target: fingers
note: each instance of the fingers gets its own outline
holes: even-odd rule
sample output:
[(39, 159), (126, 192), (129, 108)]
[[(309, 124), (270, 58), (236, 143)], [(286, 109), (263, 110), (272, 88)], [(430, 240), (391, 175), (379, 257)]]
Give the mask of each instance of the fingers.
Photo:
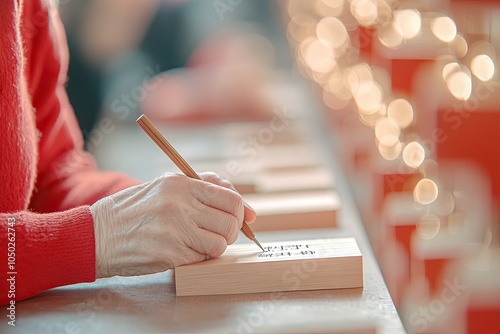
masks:
[(212, 183), (232, 190), (236, 192), (235, 188), (231, 182), (223, 178), (217, 174), (213, 172), (202, 172), (204, 173), (200, 173), (200, 176), (203, 180), (204, 181)]
[(168, 267), (173, 268), (183, 265), (200, 262), (206, 260), (207, 254), (204, 252), (199, 251), (187, 245), (182, 246), (184, 247), (178, 249), (171, 254), (163, 254), (163, 260), (164, 262), (165, 256), (172, 259), (172, 261)]
[[(232, 190), (237, 192), (235, 188), (232, 183), (224, 179), (215, 173), (210, 172), (206, 172), (200, 174), (203, 180)], [(256, 218), (256, 214), (253, 208), (252, 208), (245, 202), (243, 202), (244, 206), (244, 221), (247, 223), (253, 223)]]
[[(191, 233), (185, 242), (187, 246), (191, 248), (195, 251), (201, 254), (205, 254), (211, 257), (218, 257), (223, 254), (227, 247), (227, 243), (226, 239), (222, 236), (213, 232), (202, 229), (198, 229)], [(204, 259), (207, 257), (205, 255)]]
[(225, 212), (207, 206), (203, 206), (205, 207), (200, 210), (201, 214), (197, 215), (195, 219), (195, 223), (201, 228), (205, 230), (213, 232), (218, 234), (225, 238), (227, 244), (231, 244), (235, 242), (238, 236), (238, 233), (242, 226), (242, 220), (239, 220), (234, 216)]
[(244, 221), (249, 224), (253, 223), (256, 220), (257, 216), (257, 215), (253, 208), (249, 206), (245, 201), (244, 203)]
[(227, 188), (203, 181), (195, 180), (191, 181), (195, 184), (191, 188), (192, 194), (196, 199), (207, 206), (229, 213), (236, 217), (239, 221), (243, 221), (244, 213), (243, 201), (241, 195), (234, 191)]
[[(199, 262), (205, 260), (207, 256), (218, 257), (223, 254), (229, 244), (235, 243), (244, 218), (249, 222), (255, 221), (255, 212), (249, 208), (245, 208), (242, 198), (234, 189), (233, 185), (214, 174), (204, 174), (204, 180), (191, 179), (181, 175), (166, 175), (152, 182), (150, 186), (146, 186), (135, 193), (127, 194), (120, 204), (124, 205), (131, 201), (135, 203), (139, 211), (145, 210), (144, 204), (148, 205), (147, 215), (153, 215), (147, 222), (156, 226), (158, 234), (163, 230), (168, 232), (155, 244), (164, 246), (151, 248), (168, 250), (162, 257), (149, 247), (148, 254), (155, 253), (152, 257), (163, 263), (168, 262), (163, 266), (169, 268), (185, 264)], [(161, 268), (161, 266), (151, 263), (154, 268)], [(165, 228), (165, 224), (169, 224), (172, 228)], [(166, 222), (164, 217), (169, 217)], [(168, 240), (168, 245), (163, 243)], [(144, 196), (138, 196), (144, 192)], [(150, 240), (155, 238), (150, 236)]]

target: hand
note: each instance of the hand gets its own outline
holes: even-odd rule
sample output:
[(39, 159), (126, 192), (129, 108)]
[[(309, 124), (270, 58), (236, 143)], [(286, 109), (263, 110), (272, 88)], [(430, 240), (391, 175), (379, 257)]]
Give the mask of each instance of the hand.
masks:
[(204, 181), (191, 179), (183, 175), (167, 174), (152, 181), (126, 189), (113, 195), (103, 198), (90, 207), (94, 220), (96, 247), (96, 274), (98, 278), (119, 275), (124, 276), (148, 274), (167, 270), (182, 265), (202, 261), (209, 257), (216, 257), (221, 255), (228, 245), (236, 240), (244, 218), (249, 224), (255, 220), (255, 213), (250, 209), (244, 208), (241, 196), (235, 191), (231, 184), (214, 174), (203, 174)]

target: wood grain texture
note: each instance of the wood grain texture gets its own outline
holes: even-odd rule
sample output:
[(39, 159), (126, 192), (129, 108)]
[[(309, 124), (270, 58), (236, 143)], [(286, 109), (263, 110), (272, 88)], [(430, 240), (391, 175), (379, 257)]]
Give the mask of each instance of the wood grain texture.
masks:
[(244, 196), (245, 201), (257, 212), (257, 219), (251, 226), (253, 231), (273, 231), (293, 229), (330, 228), (337, 226), (337, 216), (341, 206), (341, 201), (336, 191), (330, 190), (325, 190), (321, 191), (304, 191), (284, 193), (252, 194), (248, 194)]
[(254, 245), (246, 244), (229, 245), (226, 252), (220, 257), (189, 265), (180, 266), (175, 269), (176, 296), (209, 295), (251, 293), (282, 291), (312, 290), (329, 289), (352, 288), (363, 287), (363, 274), (362, 255), (354, 238), (336, 238), (266, 243), (262, 245), (267, 252), (256, 251)]

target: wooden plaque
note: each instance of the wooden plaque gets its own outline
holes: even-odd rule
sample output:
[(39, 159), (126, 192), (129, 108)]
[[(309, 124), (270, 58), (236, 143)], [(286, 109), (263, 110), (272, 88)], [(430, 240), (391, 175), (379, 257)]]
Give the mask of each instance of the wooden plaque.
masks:
[(337, 218), (337, 214), (340, 209), (341, 205), (340, 199), (336, 191), (329, 190), (323, 191), (304, 191), (285, 193), (251, 194), (244, 195), (244, 200), (257, 212), (257, 219), (251, 226), (252, 230), (257, 231), (271, 231), (297, 229), (326, 228), (331, 228), (336, 227)]
[(321, 167), (305, 167), (300, 169), (295, 169), (275, 171), (271, 170), (264, 170), (256, 176), (255, 185), (255, 192), (258, 193), (283, 192), (296, 191), (319, 190), (331, 189), (334, 184), (333, 175), (327, 168)]
[(318, 151), (318, 149), (310, 144), (301, 143), (303, 144), (267, 146), (258, 153), (254, 162), (252, 162), (262, 170), (276, 171), (307, 168), (314, 167), (323, 166), (324, 162), (322, 156)]
[(175, 268), (175, 278), (176, 292), (178, 296), (256, 293), (280, 291), (314, 290), (325, 289), (356, 288), (363, 287), (363, 273), (362, 256), (354, 238), (337, 238), (266, 243), (262, 244), (266, 252), (260, 251), (255, 244), (242, 244), (230, 245), (221, 257)]

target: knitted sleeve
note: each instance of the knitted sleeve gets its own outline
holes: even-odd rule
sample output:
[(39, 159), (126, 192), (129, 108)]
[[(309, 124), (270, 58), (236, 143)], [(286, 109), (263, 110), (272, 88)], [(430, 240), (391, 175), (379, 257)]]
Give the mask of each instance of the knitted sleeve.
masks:
[[(26, 52), (28, 85), (36, 115), (36, 125), (41, 136), (38, 145), (39, 156), (35, 189), (30, 206), (34, 210), (38, 212), (51, 212), (64, 210), (81, 205), (89, 205), (101, 198), (138, 183), (122, 174), (98, 171), (95, 162), (91, 156), (83, 150), (83, 140), (72, 108), (69, 102), (64, 85), (67, 79), (68, 53), (64, 30), (54, 4), (47, 7), (39, 7), (34, 9), (35, 14), (26, 13), (30, 8), (24, 8), (25, 16), (36, 15), (36, 20), (42, 22), (41, 15), (47, 16), (46, 25), (40, 25), (36, 27), (35, 33), (24, 31), (24, 35), (34, 35), (27, 42)], [(25, 7), (29, 3), (39, 3), (39, 1), (25, 1)], [(35, 20), (27, 18), (27, 22)]]
[[(49, 5), (45, 5), (39, 0), (16, 1), (12, 0), (2, 0), (0, 7), (0, 17), (7, 30), (11, 26), (20, 26), (20, 36), (13, 30), (9, 38), (0, 38), (2, 50), (24, 50), (22, 74), (17, 71), (19, 62), (7, 52), (8, 57), (0, 59), (3, 74), (14, 73), (25, 76), (28, 92), (19, 88), (15, 82), (5, 82), (0, 78), (1, 105), (11, 111), (2, 116), (2, 131), (22, 131), (11, 127), (17, 123), (6, 114), (18, 117), (16, 112), (31, 113), (34, 109), (36, 122), (38, 155), (34, 151), (30, 161), (37, 161), (35, 186), (24, 181), (23, 187), (6, 188), (1, 184), (0, 213), (0, 304), (7, 304), (34, 296), (44, 290), (59, 286), (95, 280), (95, 245), (93, 221), (89, 205), (102, 197), (137, 183), (136, 181), (118, 173), (103, 173), (98, 171), (91, 156), (83, 151), (82, 137), (65, 92), (64, 86), (68, 58), (63, 29), (58, 19), (56, 10)], [(12, 166), (10, 175), (2, 175), (2, 179), (8, 179), (15, 183), (27, 175), (27, 166)], [(19, 154), (14, 150), (2, 150), (2, 164), (21, 160), (8, 154)], [(13, 196), (27, 198), (27, 202), (9, 200)], [(16, 139), (28, 141), (29, 136), (23, 138), (22, 133)], [(32, 105), (21, 106), (28, 100)], [(24, 127), (29, 127), (29, 122), (24, 122)], [(31, 147), (20, 143), (19, 147)]]

